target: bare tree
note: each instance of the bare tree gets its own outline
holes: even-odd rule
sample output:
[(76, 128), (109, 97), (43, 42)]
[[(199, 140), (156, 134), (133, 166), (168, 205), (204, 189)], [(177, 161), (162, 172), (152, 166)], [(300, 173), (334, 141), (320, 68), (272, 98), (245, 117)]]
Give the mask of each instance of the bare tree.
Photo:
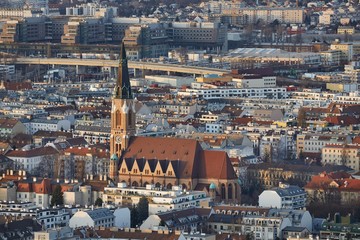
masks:
[(54, 155), (46, 155), (48, 156), (44, 156), (37, 167), (33, 170), (33, 174), (36, 176), (38, 176), (50, 178), (54, 177), (54, 170), (56, 158)]

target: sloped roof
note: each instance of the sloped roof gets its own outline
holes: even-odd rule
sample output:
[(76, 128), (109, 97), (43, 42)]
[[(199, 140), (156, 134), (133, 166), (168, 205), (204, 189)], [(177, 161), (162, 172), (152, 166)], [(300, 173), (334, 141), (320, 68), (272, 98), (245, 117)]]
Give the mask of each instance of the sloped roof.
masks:
[(171, 163), (177, 177), (182, 178), (196, 178), (231, 179), (236, 179), (237, 177), (226, 152), (216, 151), (204, 151), (197, 140), (190, 139), (170, 138), (135, 137), (130, 139), (129, 146), (123, 157), (129, 170), (132, 169), (134, 161), (139, 161), (139, 159), (146, 159), (152, 171), (154, 171), (158, 163), (159, 164), (164, 174)]
[(216, 151), (204, 150), (202, 153), (200, 160), (199, 174), (199, 178), (216, 179), (237, 179), (236, 173), (235, 173), (230, 160), (228, 157), (226, 152), (222, 151)]
[(50, 131), (40, 130), (36, 132), (33, 135), (33, 137), (54, 137), (54, 138), (62, 136), (67, 138), (71, 138), (72, 137), (72, 133), (71, 132), (55, 131)]
[(325, 118), (325, 122), (326, 121), (335, 125), (346, 126), (352, 125), (355, 124), (359, 124), (360, 122), (360, 120), (359, 119), (354, 117), (355, 116), (329, 116)]
[(101, 219), (112, 217), (114, 217), (114, 216), (110, 210), (106, 208), (96, 208), (98, 209), (90, 210), (86, 211), (87, 214), (95, 221)]
[(32, 86), (31, 81), (25, 81), (23, 82), (4, 82), (4, 87), (5, 85), (6, 90), (18, 91), (23, 90), (27, 90), (32, 89)]
[[(133, 137), (130, 139), (130, 143), (124, 155), (124, 159), (129, 158), (133, 159), (140, 158), (162, 160), (180, 160), (179, 168), (180, 178), (195, 177), (197, 174), (197, 170), (198, 164), (195, 164), (202, 149), (198, 142), (195, 140), (190, 139), (168, 138), (139, 137), (138, 137)], [(152, 165), (149, 160), (150, 167)]]
[(19, 121), (17, 119), (7, 118), (0, 118), (0, 128), (4, 128), (6, 129), (13, 128)]
[(71, 154), (78, 156), (85, 156), (90, 155), (95, 156), (101, 158), (110, 158), (110, 154), (109, 151), (105, 151), (108, 150), (104, 148), (92, 147), (70, 147), (63, 152)]
[(6, 155), (6, 156), (11, 157), (18, 157), (29, 158), (39, 156), (54, 155), (58, 153), (58, 151), (52, 147), (39, 147), (41, 148), (37, 148), (28, 150), (15, 150), (9, 151)]
[(17, 187), (17, 192), (33, 192), (43, 194), (51, 194), (52, 190), (51, 180), (46, 178), (44, 179), (39, 179), (38, 181), (34, 182), (27, 180), (22, 180), (18, 182)]
[(172, 211), (158, 214), (159, 218), (163, 221), (169, 226), (167, 227), (173, 227), (190, 224), (194, 222), (198, 222), (202, 221), (203, 217), (208, 217), (212, 209), (208, 208), (186, 208), (188, 209), (176, 210)]

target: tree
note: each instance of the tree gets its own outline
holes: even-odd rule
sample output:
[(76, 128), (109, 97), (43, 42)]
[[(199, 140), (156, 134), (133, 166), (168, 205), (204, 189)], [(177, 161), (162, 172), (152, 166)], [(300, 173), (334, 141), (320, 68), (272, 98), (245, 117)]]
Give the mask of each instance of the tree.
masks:
[(271, 146), (270, 144), (269, 148), (266, 148), (264, 152), (263, 161), (266, 162), (271, 162), (272, 160)]
[(138, 223), (141, 224), (142, 224), (142, 222), (148, 218), (149, 214), (149, 204), (148, 200), (144, 195), (139, 201), (138, 206), (137, 204), (138, 218)]
[(54, 190), (52, 194), (51, 205), (52, 206), (54, 206), (63, 205), (63, 191), (62, 193), (61, 186), (59, 185), (57, 185)]
[(163, 220), (161, 220), (159, 224), (159, 226), (165, 226), (165, 221)]
[(94, 206), (98, 206), (101, 207), (103, 203), (103, 200), (101, 198), (97, 198), (94, 204), (96, 205)]
[(300, 108), (298, 114), (297, 119), (298, 127), (305, 128), (306, 126), (306, 113), (304, 109), (302, 108)]
[(137, 209), (135, 205), (133, 205), (130, 210), (131, 218), (131, 226), (132, 228), (136, 228), (138, 224), (138, 213)]
[(253, 233), (247, 233), (245, 237), (246, 240), (253, 240), (254, 238)]
[(33, 175), (38, 176), (50, 178), (54, 177), (54, 173), (56, 157), (52, 155), (46, 155), (48, 156), (44, 156), (37, 167), (33, 170)]
[(346, 145), (343, 145), (341, 156), (341, 165), (346, 166), (347, 162), (348, 162), (349, 158), (348, 152), (346, 148)]

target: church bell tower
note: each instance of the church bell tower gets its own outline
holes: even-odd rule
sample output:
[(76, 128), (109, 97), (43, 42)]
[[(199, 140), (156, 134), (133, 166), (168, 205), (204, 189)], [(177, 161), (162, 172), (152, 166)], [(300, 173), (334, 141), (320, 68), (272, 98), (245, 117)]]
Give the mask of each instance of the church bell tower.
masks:
[(118, 166), (122, 153), (128, 146), (129, 142), (129, 138), (135, 134), (135, 108), (134, 101), (131, 89), (129, 76), (128, 69), (128, 65), (126, 57), (126, 53), (124, 43), (122, 43), (120, 53), (119, 65), (118, 70), (118, 76), (116, 84), (114, 88), (112, 99), (111, 120), (110, 152), (111, 156), (109, 171), (110, 178), (117, 181), (118, 173)]

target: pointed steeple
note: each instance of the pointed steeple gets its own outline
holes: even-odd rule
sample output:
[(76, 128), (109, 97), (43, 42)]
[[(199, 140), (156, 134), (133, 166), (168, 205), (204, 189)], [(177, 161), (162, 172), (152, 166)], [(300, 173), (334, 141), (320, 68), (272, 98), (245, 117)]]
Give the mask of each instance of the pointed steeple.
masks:
[(128, 66), (126, 57), (126, 53), (124, 43), (122, 42), (120, 51), (120, 55), (118, 71), (118, 77), (117, 82), (115, 86), (114, 93), (114, 98), (121, 99), (133, 99), (130, 83), (129, 75), (128, 70)]

